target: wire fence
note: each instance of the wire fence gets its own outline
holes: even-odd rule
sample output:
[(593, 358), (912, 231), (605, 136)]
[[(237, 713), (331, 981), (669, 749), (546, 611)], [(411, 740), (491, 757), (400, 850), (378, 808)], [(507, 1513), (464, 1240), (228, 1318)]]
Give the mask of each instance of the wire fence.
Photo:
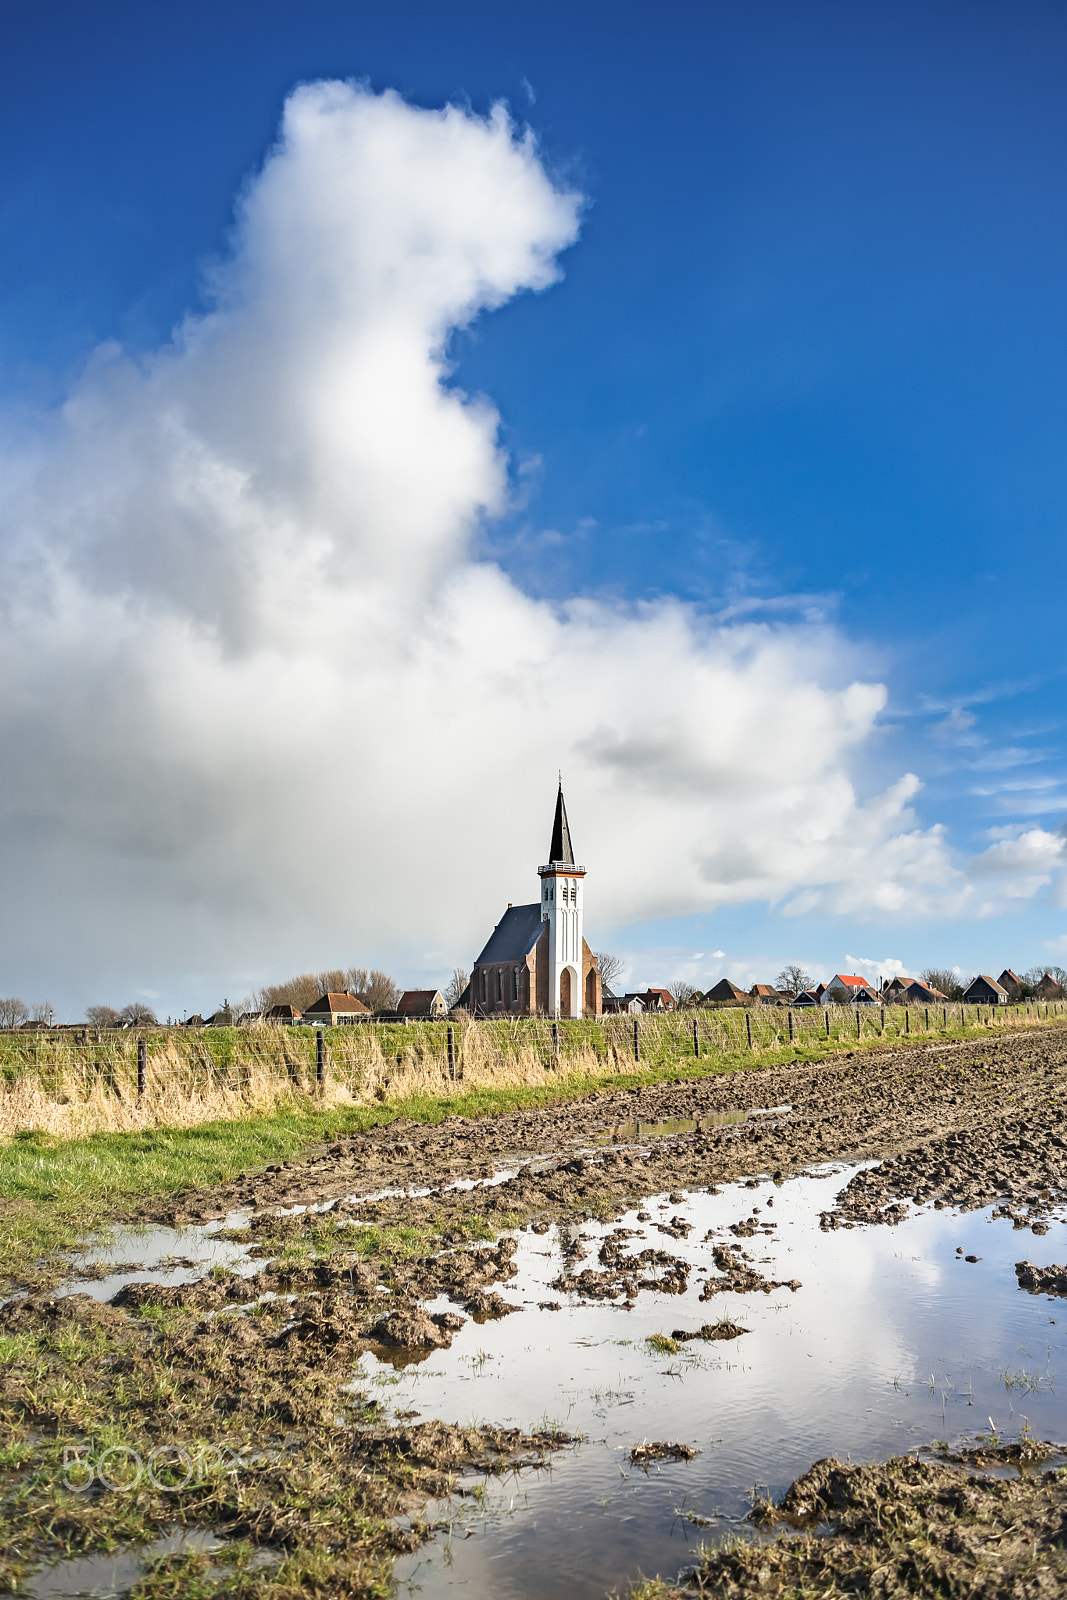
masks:
[(320, 1029), (263, 1025), (225, 1028), (161, 1028), (107, 1031), (63, 1028), (0, 1030), (0, 1138), (33, 1129), (62, 1133), (183, 1124), (265, 1110), (287, 1099), (372, 1103), (426, 1095), (439, 1099), (464, 1089), (546, 1084), (561, 1078), (601, 1077), (654, 1068), (683, 1069), (699, 1060), (704, 1071), (737, 1065), (739, 1061), (796, 1054), (808, 1059), (862, 1042), (957, 1038), (1063, 1022), (1067, 1008), (1062, 1000), (1013, 1005), (751, 1007), (565, 1020), (520, 1017), (376, 1023)]

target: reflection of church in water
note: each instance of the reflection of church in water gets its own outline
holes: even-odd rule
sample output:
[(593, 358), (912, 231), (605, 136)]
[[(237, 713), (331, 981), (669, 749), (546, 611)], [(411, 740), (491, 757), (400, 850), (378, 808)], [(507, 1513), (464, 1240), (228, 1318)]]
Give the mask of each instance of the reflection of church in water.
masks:
[(561, 785), (557, 798), (548, 863), (538, 868), (542, 892), (540, 902), (521, 906), (510, 905), (477, 958), (466, 998), (472, 1010), (483, 1014), (538, 1015), (572, 1017), (602, 1014), (601, 980), (597, 966), (583, 935), (584, 868), (575, 862)]

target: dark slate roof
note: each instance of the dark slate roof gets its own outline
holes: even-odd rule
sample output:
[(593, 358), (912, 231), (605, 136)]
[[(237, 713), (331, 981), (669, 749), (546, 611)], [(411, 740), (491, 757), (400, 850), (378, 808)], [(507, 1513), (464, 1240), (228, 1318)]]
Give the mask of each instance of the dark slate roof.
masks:
[(476, 960), (476, 965), (523, 960), (535, 946), (545, 926), (542, 920), (541, 904), (537, 902), (529, 905), (512, 906), (508, 908)]
[(558, 792), (549, 855), (548, 859), (550, 863), (561, 863), (568, 866), (576, 865), (572, 845), (561, 783)]

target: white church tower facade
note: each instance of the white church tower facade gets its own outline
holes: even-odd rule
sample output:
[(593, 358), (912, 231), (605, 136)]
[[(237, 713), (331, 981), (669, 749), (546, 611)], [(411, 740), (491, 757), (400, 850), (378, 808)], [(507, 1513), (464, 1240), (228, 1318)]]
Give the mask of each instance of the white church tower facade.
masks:
[(555, 1017), (581, 1017), (583, 1013), (584, 919), (584, 880), (586, 869), (575, 862), (561, 783), (557, 798), (548, 863), (540, 867), (542, 921), (548, 925), (548, 1014)]

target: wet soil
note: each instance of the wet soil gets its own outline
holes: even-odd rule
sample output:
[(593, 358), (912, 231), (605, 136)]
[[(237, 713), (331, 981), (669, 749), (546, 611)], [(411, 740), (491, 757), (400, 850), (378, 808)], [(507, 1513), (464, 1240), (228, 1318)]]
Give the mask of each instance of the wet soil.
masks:
[(1053, 1296), (1067, 1297), (1067, 1266), (1053, 1264), (1043, 1268), (1024, 1260), (1016, 1264), (1015, 1269), (1019, 1287), (1028, 1291)]
[[(792, 1484), (780, 1504), (759, 1506), (752, 1515), (768, 1530), (806, 1528), (769, 1543), (741, 1543), (711, 1552), (683, 1584), (669, 1585), (657, 1581), (638, 1592), (648, 1600), (666, 1600), (695, 1592), (725, 1598), (845, 1594), (877, 1596), (948, 1595), (972, 1600), (1035, 1600), (1064, 1594), (1067, 1581), (1067, 1482), (1061, 1469), (1041, 1471), (1038, 1464), (1056, 1448), (1034, 1444), (1029, 1448), (1026, 1469), (1007, 1477), (911, 1456), (895, 1458), (881, 1465), (850, 1465), (830, 1458), (817, 1463)], [(988, 1450), (978, 1460), (988, 1468), (1019, 1462), (1019, 1446), (1010, 1451)]]

